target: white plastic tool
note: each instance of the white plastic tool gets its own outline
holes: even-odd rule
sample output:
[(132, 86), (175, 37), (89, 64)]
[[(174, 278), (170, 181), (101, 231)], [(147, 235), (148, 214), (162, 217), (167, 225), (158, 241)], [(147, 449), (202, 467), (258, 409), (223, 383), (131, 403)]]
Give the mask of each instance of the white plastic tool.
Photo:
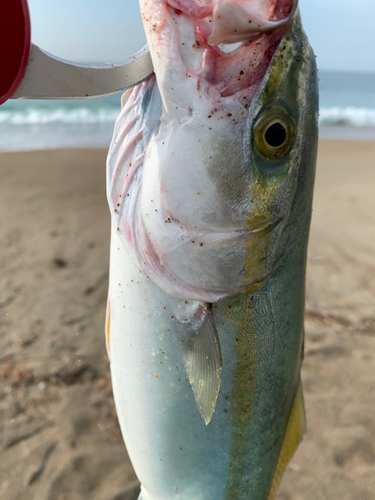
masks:
[(48, 53), (31, 43), (30, 19), (27, 0), (0, 0), (0, 44), (8, 49), (3, 51), (0, 56), (0, 63), (3, 69), (0, 81), (0, 105), (10, 98), (17, 99), (23, 98), (30, 99), (86, 99), (102, 97), (122, 92), (144, 81), (153, 72), (153, 68), (147, 45), (133, 56), (120, 63), (101, 65), (84, 65), (60, 59)]
[(152, 73), (153, 69), (147, 45), (133, 56), (121, 63), (93, 66), (74, 63), (60, 59), (44, 51), (35, 45), (31, 44), (30, 55), (25, 74), (18, 88), (11, 98), (44, 99), (87, 99), (101, 97), (121, 92), (142, 82)]

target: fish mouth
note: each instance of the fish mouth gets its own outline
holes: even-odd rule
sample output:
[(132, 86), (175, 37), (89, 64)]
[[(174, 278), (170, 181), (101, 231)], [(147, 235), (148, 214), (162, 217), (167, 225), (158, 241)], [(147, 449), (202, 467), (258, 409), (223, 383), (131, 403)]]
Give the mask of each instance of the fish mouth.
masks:
[[(273, 272), (271, 271), (250, 281), (239, 278), (243, 270), (243, 254), (247, 238), (261, 240), (279, 227), (283, 220), (281, 217), (274, 221), (257, 227), (239, 228), (228, 231), (207, 231), (186, 235), (181, 242), (164, 253), (151, 239), (150, 234), (139, 220), (139, 235), (141, 239), (136, 245), (137, 260), (144, 263), (142, 268), (147, 269), (147, 273), (160, 288), (170, 295), (180, 299), (189, 300), (201, 300), (212, 303), (244, 292), (256, 291), (262, 288)], [(192, 269), (199, 280), (199, 275), (206, 274), (207, 268), (204, 264), (208, 251), (211, 255), (209, 262), (210, 270), (207, 275), (208, 278), (214, 276), (211, 286), (194, 285), (194, 279), (184, 279), (180, 272), (185, 273), (189, 261), (195, 263)], [(220, 271), (220, 267), (224, 273), (220, 281), (216, 283), (216, 273)], [(243, 282), (237, 282), (238, 278)], [(228, 265), (230, 270), (228, 275)], [(234, 263), (234, 267), (230, 266)]]
[(190, 243), (210, 241), (211, 242), (215, 240), (230, 240), (240, 238), (253, 237), (262, 238), (273, 231), (282, 223), (283, 219), (282, 216), (274, 221), (262, 225), (243, 228), (237, 228), (229, 230), (221, 229), (216, 230), (208, 229), (201, 229), (195, 226), (194, 228), (185, 226), (186, 227), (180, 226), (180, 222), (172, 216), (166, 219), (171, 221), (171, 223), (175, 222), (181, 230), (179, 239), (181, 241), (173, 248), (175, 249)]
[(262, 237), (268, 234), (274, 230), (278, 226), (282, 223), (283, 219), (282, 216), (274, 221), (255, 227), (239, 228), (227, 231), (221, 230), (204, 230), (194, 229), (195, 236), (191, 235), (187, 241), (189, 241), (194, 238), (197, 238), (197, 235), (201, 235), (203, 239), (206, 236), (214, 236), (224, 235), (228, 238), (239, 236), (253, 236)]
[[(254, 279), (248, 280), (243, 275), (243, 258), (247, 242), (254, 239), (257, 245), (263, 246), (261, 240), (274, 231), (282, 224), (283, 219), (280, 218), (272, 222), (257, 227), (227, 231), (211, 231), (185, 239), (171, 251), (154, 256), (164, 269), (164, 274), (167, 268), (175, 283), (175, 290), (179, 287), (186, 286), (185, 294), (187, 290), (196, 294), (197, 290), (190, 279), (185, 280), (179, 273), (183, 271), (179, 263), (183, 262), (182, 255), (190, 261), (195, 263), (196, 269), (201, 269), (201, 273), (210, 277), (212, 287), (200, 287), (199, 294), (203, 292), (212, 298), (208, 302), (214, 302), (226, 297), (249, 291), (257, 291), (263, 286), (272, 274), (274, 266), (270, 270), (266, 264), (268, 254), (260, 255), (254, 268), (264, 269), (265, 275), (260, 275), (256, 270)], [(208, 264), (206, 257), (210, 255)], [(197, 296), (189, 296), (189, 298), (197, 298)]]
[(290, 0), (267, 0), (259, 1), (228, 0), (224, 1), (220, 0), (167, 0), (167, 4), (171, 7), (197, 21), (206, 21), (207, 24), (204, 25), (208, 43), (212, 46), (223, 44), (232, 44), (240, 42), (252, 40), (258, 37), (259, 33), (272, 31), (286, 24), (291, 14), (294, 12), (297, 2)]
[[(152, 25), (151, 31), (147, 32), (147, 23), (145, 26), (151, 48), (151, 53), (157, 69), (157, 58), (163, 57), (176, 61), (177, 53), (188, 77), (199, 78), (201, 82), (198, 86), (199, 91), (203, 81), (215, 87), (222, 97), (235, 96), (247, 99), (255, 93), (265, 75), (274, 54), (285, 33), (288, 24), (297, 9), (298, 0), (166, 0), (162, 17), (159, 10), (152, 10), (150, 0), (143, 0), (145, 7), (143, 11), (143, 19), (147, 17)], [(167, 17), (175, 27), (170, 42), (170, 52), (163, 46), (163, 55), (159, 48), (165, 44)], [(238, 44), (235, 49), (229, 52), (222, 46)], [(158, 0), (154, 4), (163, 4), (162, 0)]]

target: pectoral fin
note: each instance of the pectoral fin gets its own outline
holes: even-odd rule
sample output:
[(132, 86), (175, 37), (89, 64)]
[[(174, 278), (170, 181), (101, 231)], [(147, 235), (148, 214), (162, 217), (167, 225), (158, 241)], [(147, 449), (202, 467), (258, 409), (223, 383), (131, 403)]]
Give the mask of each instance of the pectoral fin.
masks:
[(180, 344), (182, 348), (183, 359), (188, 378), (192, 388), (199, 411), (206, 425), (210, 422), (215, 409), (217, 397), (218, 397), (222, 373), (222, 364), (220, 344), (216, 328), (212, 316), (209, 304), (204, 304), (200, 303), (193, 316), (180, 323), (180, 329), (181, 335)]

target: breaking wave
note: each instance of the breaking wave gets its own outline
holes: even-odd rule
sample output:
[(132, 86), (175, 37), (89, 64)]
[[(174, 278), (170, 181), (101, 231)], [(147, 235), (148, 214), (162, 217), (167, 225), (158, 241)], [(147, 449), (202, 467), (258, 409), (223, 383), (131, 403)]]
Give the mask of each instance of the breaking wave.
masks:
[(335, 107), (320, 108), (320, 118), (319, 122), (321, 126), (339, 126), (362, 127), (375, 127), (375, 109), (362, 107), (340, 107)]
[(94, 107), (74, 107), (70, 108), (64, 107), (57, 108), (39, 107), (30, 107), (32, 106), (21, 109), (0, 109), (0, 124), (17, 125), (33, 125), (66, 124), (91, 124), (114, 123), (119, 114), (119, 107), (96, 108)]
[[(74, 125), (114, 124), (119, 114), (120, 110), (119, 105), (113, 106), (71, 106), (63, 105), (59, 107), (41, 107), (29, 106), (13, 108), (0, 108), (0, 125), (5, 125), (40, 126), (52, 124), (57, 125)], [(323, 107), (320, 111), (320, 125), (326, 127), (332, 126), (363, 127), (375, 127), (375, 109), (362, 107), (337, 107)]]

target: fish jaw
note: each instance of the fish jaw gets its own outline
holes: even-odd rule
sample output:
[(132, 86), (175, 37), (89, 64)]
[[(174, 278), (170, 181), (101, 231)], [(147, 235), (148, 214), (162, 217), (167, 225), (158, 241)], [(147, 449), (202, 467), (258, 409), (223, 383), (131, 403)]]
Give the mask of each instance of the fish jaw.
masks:
[[(250, 135), (249, 109), (269, 67), (273, 55), (296, 8), (296, 2), (252, 1), (208, 1), (200, 5), (194, 1), (176, 0), (154, 2), (148, 0), (141, 2), (142, 14), (163, 107), (160, 129), (150, 142), (144, 164), (143, 182), (139, 201), (143, 230), (146, 235), (148, 252), (155, 254), (151, 267), (160, 266), (164, 269), (163, 277), (155, 271), (152, 278), (167, 292), (177, 297), (214, 302), (228, 295), (234, 295), (247, 290), (249, 285), (258, 288), (263, 281), (256, 264), (265, 258), (260, 252), (252, 260), (254, 272), (244, 273), (246, 256), (246, 240), (257, 242), (252, 236), (253, 229), (262, 226), (263, 218), (254, 218), (249, 226), (248, 218), (253, 202), (250, 187), (253, 178), (250, 154), (244, 146)], [(238, 42), (242, 44), (230, 53), (223, 51), (218, 44)], [(262, 227), (270, 227), (274, 221), (266, 220)], [(227, 176), (233, 176), (233, 182), (228, 187)], [(258, 248), (259, 244), (250, 244), (251, 249)]]
[[(172, 117), (180, 119), (189, 115), (192, 105), (201, 109), (203, 100), (209, 103), (219, 98), (233, 95), (244, 105), (250, 101), (265, 74), (273, 54), (285, 31), (285, 28), (292, 17), (297, 6), (297, 0), (209, 0), (199, 3), (194, 0), (141, 0), (140, 4), (144, 26), (165, 113)], [(222, 49), (221, 45), (240, 43), (241, 45), (229, 53)]]
[[(109, 201), (115, 213), (117, 231), (136, 264), (141, 268), (167, 293), (177, 298), (213, 302), (248, 291), (257, 291), (263, 286), (274, 268), (279, 256), (276, 248), (287, 220), (295, 186), (287, 174), (285, 183), (267, 183), (257, 171), (251, 142), (252, 128), (263, 102), (263, 90), (273, 64), (274, 56), (294, 18), (295, 2), (206, 2), (204, 7), (211, 10), (211, 17), (204, 18), (196, 3), (145, 0), (142, 11), (156, 74), (130, 93), (118, 122), (118, 137), (113, 139), (109, 157)], [(211, 36), (217, 37), (223, 30), (216, 22), (226, 18), (229, 3), (240, 13), (250, 9), (251, 23), (263, 16), (263, 21), (258, 23), (258, 31), (248, 31), (249, 39), (229, 54), (210, 44)], [(112, 152), (124, 142), (123, 152), (117, 153), (116, 166), (112, 168)], [(159, 109), (151, 119), (147, 116), (149, 107)], [(274, 12), (283, 8), (283, 15)], [(123, 203), (130, 196), (129, 203)]]

